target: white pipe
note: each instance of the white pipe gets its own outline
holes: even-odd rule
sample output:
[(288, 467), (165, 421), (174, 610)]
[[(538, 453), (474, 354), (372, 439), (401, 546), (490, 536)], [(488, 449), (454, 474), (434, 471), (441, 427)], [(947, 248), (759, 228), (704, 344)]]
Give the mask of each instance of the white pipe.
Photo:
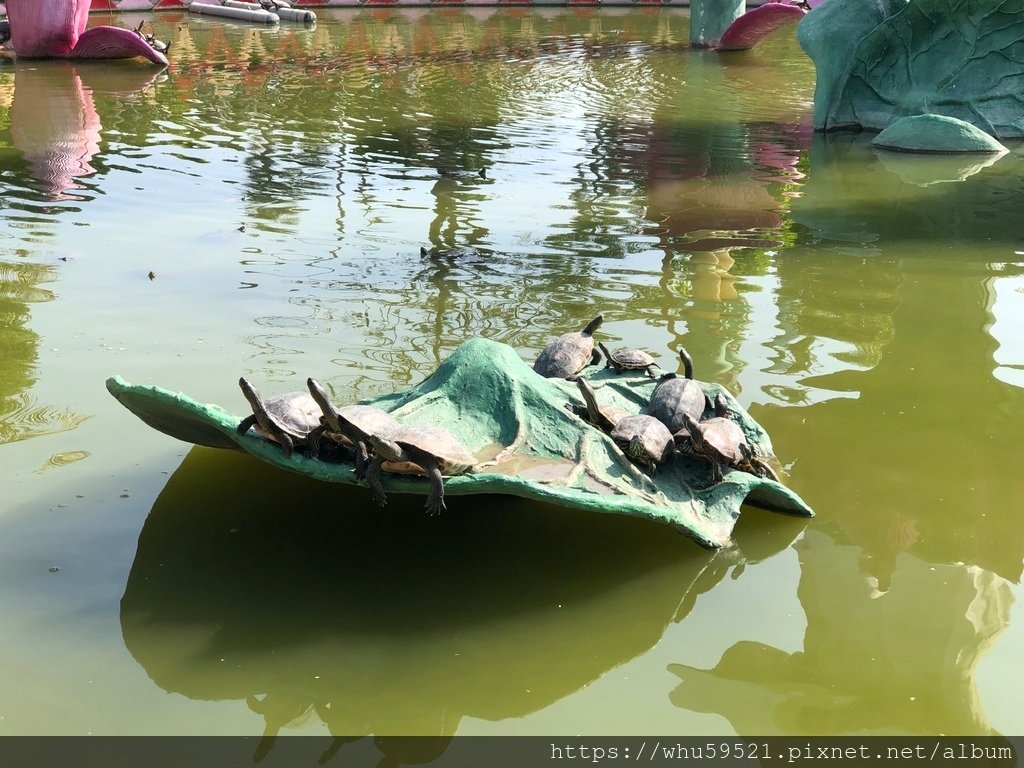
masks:
[(218, 16), (248, 21), (272, 24), (278, 23), (280, 19), (279, 15), (262, 10), (253, 10), (216, 5), (197, 2), (192, 2), (188, 8), (188, 12)]
[[(289, 7), (280, 7), (274, 12), (282, 19), (291, 21), (310, 22), (316, 22), (316, 15), (312, 11), (300, 10)], [(257, 3), (247, 2), (244, 0), (224, 0), (223, 5), (226, 7), (257, 10), (263, 7)]]

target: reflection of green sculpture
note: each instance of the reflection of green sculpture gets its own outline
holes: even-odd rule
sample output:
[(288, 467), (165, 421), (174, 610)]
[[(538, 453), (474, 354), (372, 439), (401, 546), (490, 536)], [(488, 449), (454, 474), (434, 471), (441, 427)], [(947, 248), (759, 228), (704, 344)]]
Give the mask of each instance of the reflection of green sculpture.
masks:
[[(720, 582), (739, 557), (766, 558), (790, 544), (801, 523), (790, 520), (758, 540), (756, 529), (748, 539), (762, 548), (758, 553), (703, 552), (656, 528), (624, 517), (604, 516), (595, 521), (584, 512), (491, 498), (486, 515), (471, 518), (468, 510), (430, 519), (420, 513), (418, 499), (396, 497), (384, 512), (360, 504), (361, 490), (330, 484), (318, 484), (230, 452), (193, 448), (157, 498), (142, 530), (119, 610), (125, 646), (159, 688), (197, 700), (233, 701), (265, 721), (265, 737), (321, 720), (333, 736), (395, 735), (452, 736), (466, 717), (496, 722), (538, 712), (651, 649), (671, 625), (688, 615), (698, 598)], [(381, 525), (382, 516), (402, 519), (402, 525)], [(348, 747), (337, 743), (342, 764)]]
[[(829, 0), (808, 13), (798, 27), (799, 41), (817, 67), (814, 122), (818, 130), (849, 128), (883, 129), (901, 117), (934, 113), (964, 121), (998, 138), (1024, 136), (1024, 75), (1019, 64), (1024, 54), (1024, 0), (974, 0), (965, 3), (948, 0)], [(959, 151), (957, 144), (949, 144), (948, 151)]]
[(727, 649), (714, 669), (704, 670), (677, 663), (669, 669), (682, 680), (669, 697), (676, 706), (699, 712), (714, 712), (726, 717), (739, 735), (952, 734), (992, 735), (993, 731), (983, 711), (974, 678), (977, 665), (1007, 624), (1013, 599), (1007, 584), (993, 574), (974, 567), (944, 566), (939, 569), (913, 557), (905, 557), (898, 588), (871, 600), (871, 584), (858, 577), (857, 547), (838, 545), (823, 534), (811, 531), (797, 547), (803, 568), (798, 595), (808, 618), (802, 650), (792, 653), (759, 642), (741, 641)]
[[(744, 501), (789, 514), (811, 516), (811, 511), (795, 493), (778, 483), (738, 471), (729, 472), (724, 481), (707, 489), (706, 470), (698, 462), (682, 459), (669, 463), (655, 481), (642, 474), (608, 438), (569, 412), (567, 407), (577, 402), (575, 384), (544, 378), (532, 371), (513, 348), (480, 337), (464, 343), (431, 376), (412, 389), (374, 400), (406, 425), (445, 425), (482, 463), (473, 473), (445, 479), (447, 494), (505, 493), (595, 511), (643, 517), (667, 523), (704, 546), (717, 547), (726, 544)], [(179, 439), (214, 447), (244, 450), (264, 460), (317, 479), (350, 484), (356, 482), (351, 466), (283, 455), (279, 446), (254, 436), (237, 435), (238, 419), (215, 406), (208, 406), (154, 387), (132, 386), (115, 377), (106, 383), (112, 394), (147, 423)], [(620, 377), (609, 371), (590, 377), (599, 386), (600, 398), (635, 412), (648, 401), (656, 382), (644, 377)], [(736, 414), (751, 444), (760, 455), (773, 455), (767, 434), (725, 393), (730, 410)], [(389, 475), (384, 483), (387, 489), (423, 494), (428, 487), (421, 479)], [(718, 395), (719, 388), (706, 384), (710, 395)]]

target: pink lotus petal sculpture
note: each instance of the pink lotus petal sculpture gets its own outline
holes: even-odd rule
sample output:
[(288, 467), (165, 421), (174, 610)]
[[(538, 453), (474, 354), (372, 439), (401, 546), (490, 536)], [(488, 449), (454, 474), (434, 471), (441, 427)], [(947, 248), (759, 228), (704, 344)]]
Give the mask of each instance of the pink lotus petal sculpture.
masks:
[(91, 0), (7, 0), (6, 4), (11, 37), (8, 44), (20, 58), (127, 58), (142, 56), (155, 63), (166, 66), (168, 62), (164, 54), (156, 50), (139, 34), (132, 30), (118, 27), (102, 26), (86, 29)]
[(742, 50), (749, 49), (769, 34), (786, 25), (798, 22), (807, 11), (801, 6), (786, 2), (769, 2), (743, 14), (732, 23), (723, 33), (718, 46), (718, 50)]

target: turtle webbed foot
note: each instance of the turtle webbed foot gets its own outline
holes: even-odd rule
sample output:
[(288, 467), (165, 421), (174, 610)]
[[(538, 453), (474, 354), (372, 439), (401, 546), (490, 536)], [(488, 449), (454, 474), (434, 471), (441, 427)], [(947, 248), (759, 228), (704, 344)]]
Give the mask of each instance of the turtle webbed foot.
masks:
[(442, 511), (447, 510), (443, 498), (435, 500), (432, 498), (428, 498), (428, 500), (424, 507), (426, 514), (433, 517), (440, 515)]

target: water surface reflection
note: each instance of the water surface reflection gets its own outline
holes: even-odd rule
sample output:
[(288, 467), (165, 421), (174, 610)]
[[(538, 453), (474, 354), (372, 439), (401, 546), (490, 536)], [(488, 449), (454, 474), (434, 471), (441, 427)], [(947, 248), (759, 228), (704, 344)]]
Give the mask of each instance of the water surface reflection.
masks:
[(711, 589), (744, 554), (702, 552), (660, 527), (491, 496), (484, 505), (457, 499), (441, 519), (424, 516), (418, 502), (398, 495), (385, 511), (370, 506), (364, 490), (317, 484), (232, 453), (195, 448), (165, 486), (148, 517), (120, 607), (124, 643), (159, 687), (197, 699), (238, 699), (266, 720), (266, 735), (315, 715), (334, 735), (387, 734), (454, 735), (464, 716), (493, 720), (520, 717), (545, 707), (652, 648), (671, 624), (683, 620), (699, 595)]

